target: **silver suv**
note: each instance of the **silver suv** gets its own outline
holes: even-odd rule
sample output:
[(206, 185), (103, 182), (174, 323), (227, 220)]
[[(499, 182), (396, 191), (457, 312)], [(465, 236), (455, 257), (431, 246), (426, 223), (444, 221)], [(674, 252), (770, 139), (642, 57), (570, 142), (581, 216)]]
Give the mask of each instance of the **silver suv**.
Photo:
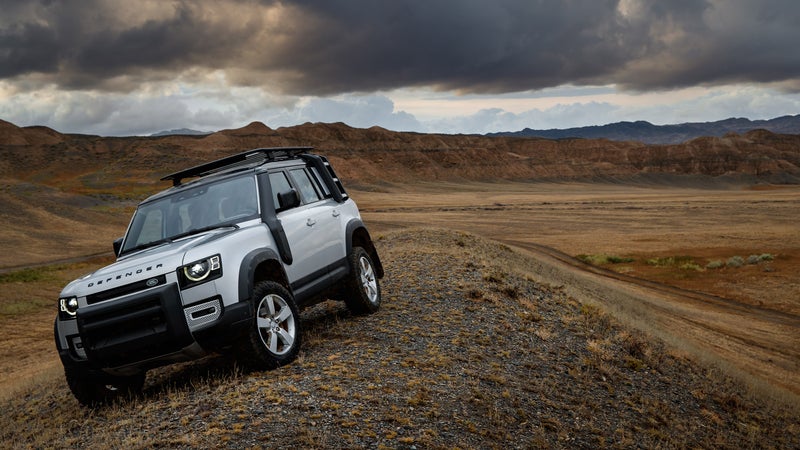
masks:
[(327, 298), (344, 300), (351, 311), (358, 314), (376, 312), (382, 300), (378, 279), (383, 277), (383, 267), (354, 201), (350, 199), (327, 159), (305, 147), (255, 149), (165, 176), (174, 186), (143, 201), (136, 209), (125, 236), (113, 243), (117, 262), (70, 283), (61, 291), (55, 327), (55, 341), (70, 389), (81, 404), (92, 405), (106, 402), (123, 393), (141, 390), (147, 369), (200, 357), (212, 351), (235, 351), (245, 362), (269, 369), (289, 363), (298, 355), (302, 334), (298, 310)]

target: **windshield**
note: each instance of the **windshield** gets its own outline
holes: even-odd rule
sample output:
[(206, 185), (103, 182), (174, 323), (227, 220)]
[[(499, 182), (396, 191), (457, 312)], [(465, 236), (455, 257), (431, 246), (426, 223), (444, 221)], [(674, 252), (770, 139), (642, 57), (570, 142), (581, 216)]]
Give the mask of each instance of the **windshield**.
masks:
[(121, 254), (134, 250), (159, 244), (201, 230), (234, 224), (241, 221), (257, 217), (258, 213), (257, 191), (254, 177), (251, 173), (248, 177), (233, 178), (178, 191), (166, 197), (140, 205), (135, 213), (125, 239)]

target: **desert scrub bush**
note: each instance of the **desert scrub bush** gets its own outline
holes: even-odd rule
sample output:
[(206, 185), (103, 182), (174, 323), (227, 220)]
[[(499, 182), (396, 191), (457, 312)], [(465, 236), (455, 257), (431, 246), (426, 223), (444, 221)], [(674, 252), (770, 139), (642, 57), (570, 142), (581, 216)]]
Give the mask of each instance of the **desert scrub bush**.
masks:
[(482, 300), (485, 296), (483, 291), (481, 289), (473, 287), (473, 288), (468, 289), (466, 293), (466, 297), (473, 300)]
[(745, 264), (745, 259), (740, 256), (733, 256), (726, 261), (726, 266), (732, 268), (738, 268)]
[(624, 357), (624, 366), (629, 369), (635, 371), (640, 371), (646, 369), (647, 365), (643, 361), (638, 358), (626, 355)]
[(581, 254), (576, 256), (576, 258), (588, 264), (595, 265), (615, 264), (626, 263), (630, 263), (634, 261), (634, 258), (625, 257), (621, 257), (613, 255), (597, 254), (593, 255)]
[(498, 270), (493, 270), (483, 275), (483, 280), (492, 283), (496, 283), (498, 284), (503, 282), (507, 278), (507, 274)]
[(686, 263), (679, 266), (679, 269), (684, 270), (703, 271), (704, 269), (699, 265), (693, 262), (689, 263)]
[(522, 295), (520, 290), (517, 287), (513, 286), (505, 286), (499, 291), (507, 297), (511, 299), (516, 299), (520, 297)]
[(725, 261), (719, 260), (712, 260), (704, 267), (707, 269), (719, 269), (724, 267), (735, 268), (739, 268), (746, 264), (749, 265), (755, 265), (765, 261), (769, 262), (774, 260), (774, 255), (767, 253), (762, 254), (751, 254), (746, 259), (740, 256), (734, 256), (729, 258)]
[(600, 308), (596, 306), (591, 304), (584, 303), (580, 305), (579, 311), (581, 315), (586, 316), (592, 318), (599, 318), (602, 314)]
[(579, 313), (581, 318), (582, 317), (584, 325), (589, 329), (593, 330), (593, 332), (604, 333), (611, 329), (612, 324), (610, 317), (599, 307), (588, 303), (580, 304)]
[(675, 267), (681, 270), (694, 271), (701, 271), (705, 269), (697, 264), (691, 256), (682, 255), (680, 256), (675, 256), (650, 258), (646, 262), (646, 264), (651, 266), (664, 268)]
[(662, 257), (651, 258), (646, 261), (646, 264), (657, 267), (680, 267), (684, 265), (690, 264), (694, 264), (694, 260), (691, 256), (683, 255), (678, 256), (674, 256)]
[(771, 261), (774, 259), (772, 255), (767, 253), (759, 255), (754, 254), (749, 256), (746, 261), (748, 265), (754, 265), (759, 263), (763, 261)]

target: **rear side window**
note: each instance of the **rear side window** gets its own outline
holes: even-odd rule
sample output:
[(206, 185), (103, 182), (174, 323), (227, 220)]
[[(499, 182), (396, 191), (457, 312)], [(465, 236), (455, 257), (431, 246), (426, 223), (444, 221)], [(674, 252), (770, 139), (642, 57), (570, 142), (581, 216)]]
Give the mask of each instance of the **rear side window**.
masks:
[(320, 200), (321, 198), (308, 174), (305, 169), (292, 169), (290, 172), (292, 178), (295, 182), (303, 200), (304, 204), (312, 203)]
[(325, 184), (319, 173), (315, 167), (308, 167), (314, 180), (316, 185), (325, 198), (331, 198), (332, 196), (328, 188)]

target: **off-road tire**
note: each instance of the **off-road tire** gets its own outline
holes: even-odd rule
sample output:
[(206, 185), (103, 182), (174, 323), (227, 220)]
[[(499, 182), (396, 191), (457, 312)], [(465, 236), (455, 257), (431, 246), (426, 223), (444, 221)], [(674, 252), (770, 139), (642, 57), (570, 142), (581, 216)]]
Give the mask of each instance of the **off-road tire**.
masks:
[(375, 312), (380, 308), (381, 300), (381, 293), (380, 286), (374, 265), (368, 253), (362, 247), (354, 247), (352, 253), (349, 258), (350, 272), (347, 284), (345, 298), (345, 302), (349, 310), (355, 314), (370, 314)]
[(301, 346), (301, 328), (299, 312), (293, 297), (284, 286), (271, 280), (257, 283), (253, 290), (254, 316), (246, 336), (244, 348), (240, 356), (244, 363), (260, 368), (271, 370), (290, 363), (296, 358)]
[(116, 376), (70, 368), (65, 368), (65, 375), (69, 388), (77, 400), (84, 406), (93, 407), (109, 404), (115, 400), (130, 398), (141, 393), (144, 384), (146, 372), (131, 376)]

